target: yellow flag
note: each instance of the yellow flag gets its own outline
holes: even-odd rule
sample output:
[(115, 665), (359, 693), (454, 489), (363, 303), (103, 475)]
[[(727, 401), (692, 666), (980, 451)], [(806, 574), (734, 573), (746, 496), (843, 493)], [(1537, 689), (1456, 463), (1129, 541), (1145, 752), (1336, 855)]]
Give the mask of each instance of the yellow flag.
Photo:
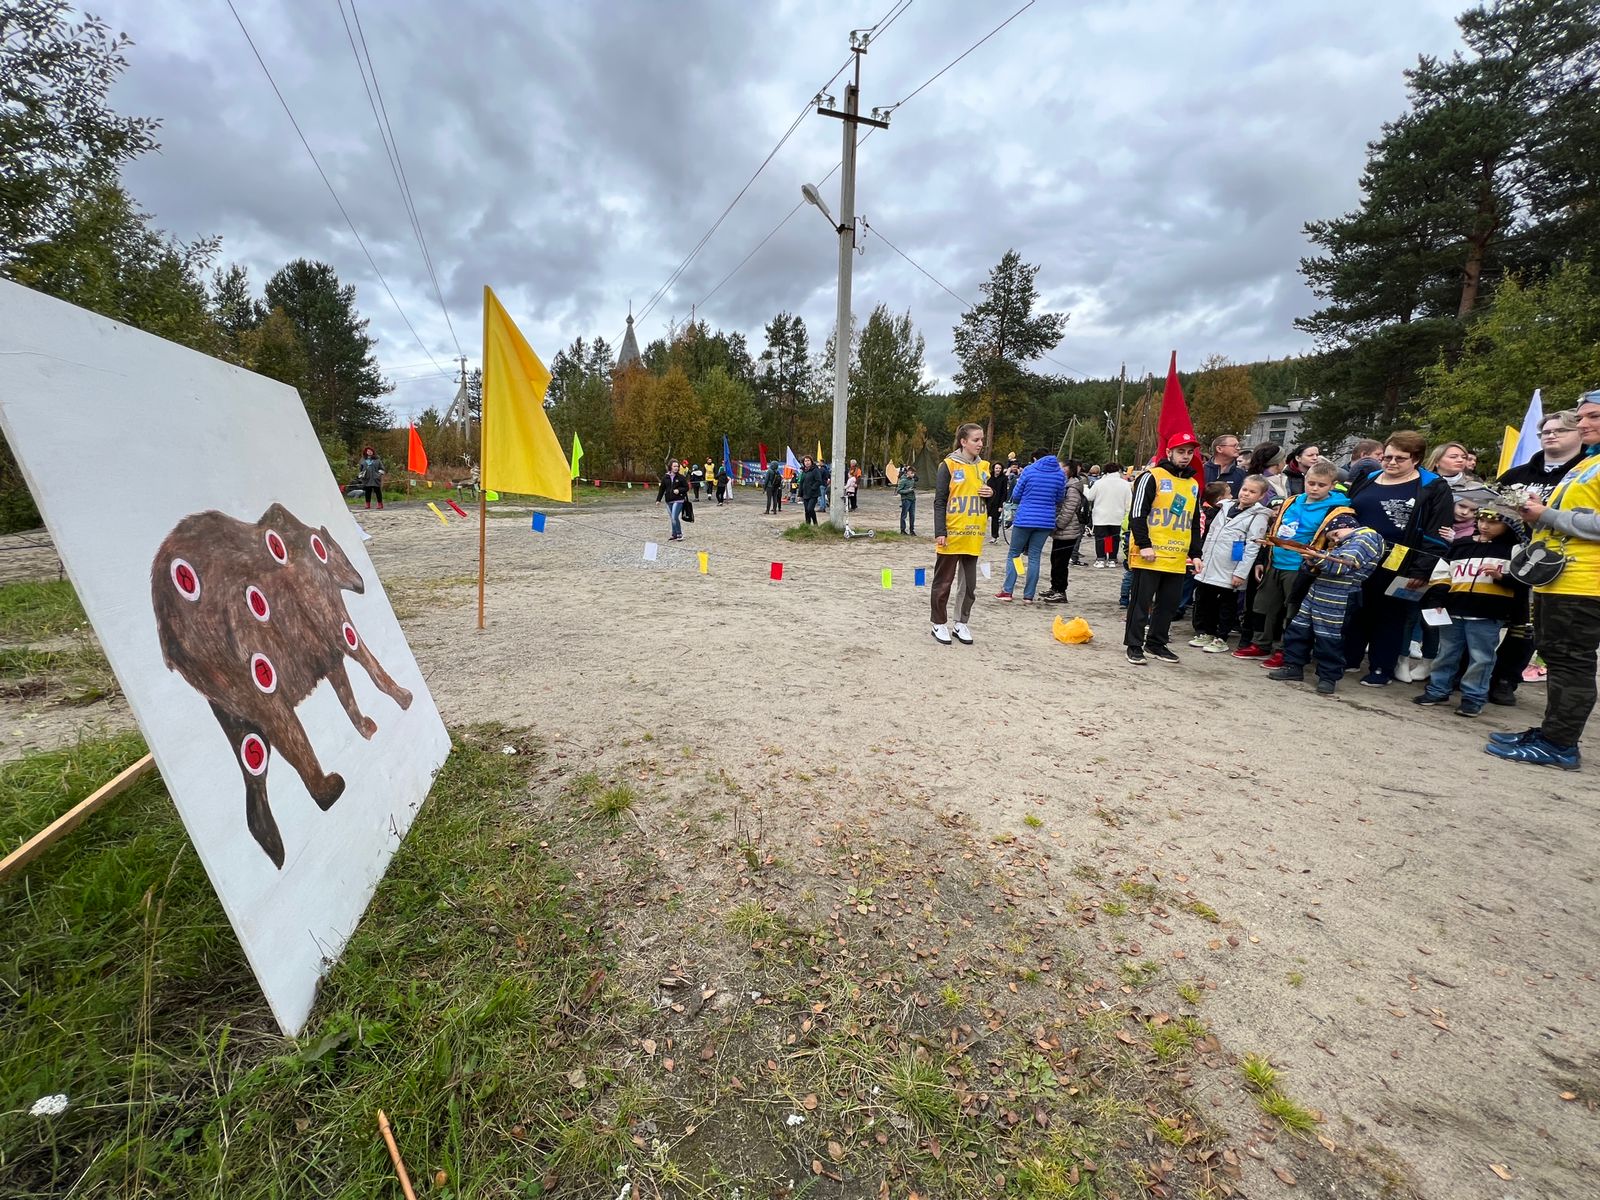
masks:
[(1502, 475), (1509, 470), (1518, 447), (1520, 438), (1520, 431), (1508, 425), (1504, 427), (1504, 436), (1501, 453), (1498, 465), (1497, 476)]
[(481, 486), (507, 492), (536, 495), (570, 503), (572, 472), (542, 405), (551, 376), (487, 285), (484, 290), (484, 332), (482, 418)]
[(892, 462), (887, 464), (884, 469), (887, 482), (891, 485), (898, 485), (900, 472)]
[(698, 563), (699, 573), (704, 574), (708, 574), (708, 561), (709, 559), (708, 552), (702, 551), (698, 553)]
[(817, 445), (817, 450), (816, 461), (819, 465), (824, 462), (822, 451), (822, 445), (819, 438)]

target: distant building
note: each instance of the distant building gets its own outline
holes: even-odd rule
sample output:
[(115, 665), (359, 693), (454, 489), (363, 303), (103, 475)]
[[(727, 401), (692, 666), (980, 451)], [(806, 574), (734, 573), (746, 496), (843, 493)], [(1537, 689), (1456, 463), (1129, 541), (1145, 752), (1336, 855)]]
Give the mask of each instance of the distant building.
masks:
[(626, 324), (626, 330), (617, 359), (617, 366), (618, 370), (641, 365), (642, 360), (635, 336), (634, 329), (634, 321), (630, 310)]
[(1310, 419), (1310, 410), (1315, 406), (1315, 397), (1288, 398), (1284, 403), (1270, 406), (1261, 411), (1242, 440), (1246, 451), (1265, 442), (1274, 442), (1289, 450), (1300, 441), (1302, 431)]

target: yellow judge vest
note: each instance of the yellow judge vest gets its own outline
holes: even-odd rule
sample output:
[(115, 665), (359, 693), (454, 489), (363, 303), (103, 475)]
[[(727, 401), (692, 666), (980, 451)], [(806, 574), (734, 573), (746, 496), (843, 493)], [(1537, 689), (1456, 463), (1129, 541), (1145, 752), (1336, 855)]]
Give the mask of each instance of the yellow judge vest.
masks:
[(946, 513), (946, 545), (936, 548), (937, 553), (947, 555), (980, 555), (983, 549), (987, 514), (986, 500), (978, 492), (988, 481), (988, 464), (984, 462), (969, 463), (950, 455), (944, 461), (951, 477)]
[(1199, 484), (1196, 478), (1184, 479), (1156, 466), (1150, 472), (1155, 489), (1155, 496), (1148, 518), (1149, 537), (1156, 556), (1154, 561), (1148, 561), (1136, 550), (1130, 551), (1129, 564), (1133, 567), (1181, 574), (1185, 571), (1189, 556), (1193, 523), (1198, 517)]
[[(1600, 543), (1574, 537), (1568, 539), (1562, 549), (1570, 561), (1553, 583), (1534, 589), (1539, 594), (1600, 596)], [(1565, 511), (1585, 508), (1600, 511), (1600, 455), (1583, 459), (1552, 491), (1547, 502), (1553, 508)], [(1553, 547), (1560, 544), (1559, 536), (1548, 530), (1540, 530), (1532, 537), (1535, 542), (1548, 541)]]

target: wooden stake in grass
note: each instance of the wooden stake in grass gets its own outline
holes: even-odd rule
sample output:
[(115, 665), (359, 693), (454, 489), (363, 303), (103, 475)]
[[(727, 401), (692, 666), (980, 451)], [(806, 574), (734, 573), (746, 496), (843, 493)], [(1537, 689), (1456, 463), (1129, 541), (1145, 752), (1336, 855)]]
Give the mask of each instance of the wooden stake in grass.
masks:
[(0, 861), (0, 880), (21, 869), (40, 855), (55, 842), (74, 829), (95, 811), (130, 788), (155, 767), (152, 755), (146, 754), (107, 783), (77, 804)]
[(387, 1118), (382, 1110), (377, 1111), (377, 1124), (385, 1142), (406, 1200), (417, 1200)]

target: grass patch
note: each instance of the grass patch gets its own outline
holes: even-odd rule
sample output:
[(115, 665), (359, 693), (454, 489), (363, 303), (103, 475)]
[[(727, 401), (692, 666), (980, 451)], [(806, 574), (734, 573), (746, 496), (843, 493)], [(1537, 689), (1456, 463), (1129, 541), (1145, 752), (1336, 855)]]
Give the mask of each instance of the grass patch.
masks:
[(47, 639), (84, 627), (87, 623), (87, 618), (70, 582), (62, 580), (18, 582), (0, 585), (0, 640), (12, 642), (29, 642)]
[(1144, 881), (1130, 879), (1124, 881), (1118, 885), (1119, 891), (1133, 899), (1146, 903), (1152, 902), (1157, 897), (1157, 889), (1154, 884)]
[(1274, 1089), (1278, 1078), (1278, 1073), (1270, 1064), (1266, 1057), (1252, 1053), (1246, 1055), (1240, 1060), (1239, 1067), (1248, 1088), (1263, 1094)]
[(781, 937), (784, 931), (784, 925), (776, 915), (768, 911), (757, 900), (738, 904), (730, 910), (725, 919), (725, 924), (730, 931), (743, 940), (751, 942), (757, 941), (772, 942)]
[(1275, 1090), (1257, 1097), (1257, 1104), (1261, 1111), (1271, 1117), (1292, 1133), (1303, 1136), (1311, 1134), (1315, 1129), (1319, 1120), (1316, 1114), (1294, 1102), (1280, 1091)]
[(1141, 960), (1137, 961), (1123, 961), (1118, 968), (1123, 982), (1132, 987), (1144, 987), (1154, 980), (1161, 970), (1160, 964), (1151, 960)]
[[(169, 799), (153, 776), (93, 818), (0, 892), (0, 1142), (7, 1195), (329, 1196), (352, 1199), (393, 1193), (393, 1176), (374, 1129), (374, 1109), (386, 1108), (415, 1179), (445, 1171), (452, 1198), (529, 1195), (528, 1184), (554, 1172), (564, 1192), (598, 1194), (630, 1149), (625, 1123), (647, 1103), (640, 1092), (606, 1093), (609, 1060), (592, 983), (604, 961), (592, 939), (588, 896), (538, 844), (559, 835), (530, 818), (522, 801), (541, 756), (501, 754), (507, 732), (491, 729), (462, 735), (298, 1042), (281, 1039)], [(131, 735), (21, 760), (0, 770), (0, 844), (14, 844), (144, 752), (138, 737)], [(54, 1119), (26, 1115), (34, 1099), (67, 1092), (71, 1106)]]
[(616, 818), (631, 809), (637, 798), (633, 789), (626, 784), (618, 784), (602, 792), (594, 802), (596, 811), (601, 815), (610, 818)]
[(459, 575), (425, 579), (405, 578), (392, 580), (384, 586), (397, 619), (408, 620), (419, 616), (430, 608), (446, 604), (454, 607), (460, 601), (446, 593), (477, 585), (477, 575)]
[(1287, 975), (1287, 981), (1289, 985), (1294, 988), (1298, 988), (1302, 986), (1305, 978), (1304, 973), (1298, 970), (1291, 970)]
[(1191, 981), (1186, 981), (1178, 986), (1177, 991), (1180, 997), (1192, 1006), (1199, 1006), (1203, 997), (1203, 991), (1198, 985)]
[(1024, 824), (1033, 829), (1037, 829), (1042, 827), (1044, 821), (1035, 814), (1029, 813), (1024, 816), (1023, 820)]
[(1101, 911), (1111, 916), (1125, 916), (1129, 911), (1129, 907), (1126, 902), (1119, 900), (1108, 900), (1101, 905)]
[(1220, 915), (1209, 905), (1201, 901), (1195, 900), (1185, 905), (1186, 910), (1206, 921), (1218, 925), (1221, 921)]

